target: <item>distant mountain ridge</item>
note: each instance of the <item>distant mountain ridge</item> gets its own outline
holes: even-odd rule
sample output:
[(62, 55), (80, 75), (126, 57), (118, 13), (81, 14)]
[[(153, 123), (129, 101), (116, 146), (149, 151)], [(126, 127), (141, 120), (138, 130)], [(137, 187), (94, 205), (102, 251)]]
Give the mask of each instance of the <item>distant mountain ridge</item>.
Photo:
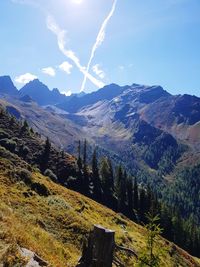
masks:
[(1, 76), (0, 79), (0, 94), (3, 95), (1, 94), (6, 94), (16, 96), (18, 95), (18, 91), (16, 87), (14, 85), (10, 77), (11, 76)]
[(63, 109), (71, 113), (75, 113), (76, 112), (83, 107), (86, 106), (94, 104), (99, 101), (106, 100), (110, 100), (124, 91), (129, 86), (120, 87), (119, 85), (115, 84), (111, 84), (102, 88), (97, 91), (87, 94), (83, 95), (81, 98), (81, 99), (76, 95), (72, 98), (71, 99), (57, 105), (58, 107)]
[[(93, 147), (98, 145), (99, 156), (109, 156), (115, 165), (122, 163), (130, 173), (136, 177), (141, 184), (145, 183), (153, 186), (157, 188), (159, 192), (163, 192), (163, 188), (168, 184), (168, 180), (175, 181), (178, 170), (189, 166), (193, 167), (200, 162), (200, 98), (188, 95), (171, 95), (160, 86), (152, 86), (133, 84), (129, 86), (121, 86), (114, 84), (108, 85), (91, 94), (73, 95), (69, 97), (61, 98), (61, 102), (57, 102), (59, 98), (52, 102), (48, 95), (53, 93), (42, 83), (37, 80), (26, 85), (17, 97), (13, 97), (12, 93), (8, 94), (7, 98), (5, 92), (0, 102), (5, 109), (14, 116), (22, 120), (26, 119), (33, 129), (45, 136), (49, 136), (50, 140), (57, 146), (73, 154), (77, 154), (77, 144), (79, 140), (87, 139), (88, 143), (88, 153), (91, 153)], [(191, 197), (190, 201), (194, 204), (195, 209), (198, 208), (195, 201)], [(32, 99), (35, 94), (38, 98)], [(37, 89), (32, 85), (38, 85)], [(1, 87), (1, 79), (0, 77), (0, 89)]]
[[(200, 148), (200, 98), (195, 96), (185, 95), (171, 95), (160, 86), (149, 86), (136, 84), (121, 86), (115, 84), (111, 84), (91, 93), (72, 94), (70, 97), (60, 93), (58, 89), (51, 90), (44, 84), (37, 79), (28, 83), (18, 91), (9, 76), (2, 76), (0, 79), (0, 94), (16, 97), (25, 102), (35, 101), (39, 106), (53, 106), (48, 110), (54, 110), (54, 112), (60, 114), (67, 112), (65, 116), (79, 127), (83, 127), (87, 132), (89, 127), (92, 136), (96, 138), (101, 136), (96, 130), (101, 128), (96, 125), (103, 125), (105, 133), (108, 129), (109, 124), (123, 123), (126, 131), (130, 130), (136, 120), (142, 120), (154, 127), (160, 129), (185, 142), (196, 146)], [(108, 123), (110, 117), (112, 120)]]
[(67, 98), (65, 95), (60, 93), (58, 89), (54, 88), (52, 91), (44, 84), (37, 79), (31, 81), (19, 90), (20, 95), (23, 96), (28, 95), (36, 102), (40, 105), (54, 105), (63, 101)]

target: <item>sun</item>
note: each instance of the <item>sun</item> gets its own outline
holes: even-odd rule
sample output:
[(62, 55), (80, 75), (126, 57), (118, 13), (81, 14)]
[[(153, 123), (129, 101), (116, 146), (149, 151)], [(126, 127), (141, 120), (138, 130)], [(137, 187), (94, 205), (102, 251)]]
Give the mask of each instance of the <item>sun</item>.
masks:
[(80, 4), (84, 1), (82, 0), (72, 0), (73, 3), (78, 4)]

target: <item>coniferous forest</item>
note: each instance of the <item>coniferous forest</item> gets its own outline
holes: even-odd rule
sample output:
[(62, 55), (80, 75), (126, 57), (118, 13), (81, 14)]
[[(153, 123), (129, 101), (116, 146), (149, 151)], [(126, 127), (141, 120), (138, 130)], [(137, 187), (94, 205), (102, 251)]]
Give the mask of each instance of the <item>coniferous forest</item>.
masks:
[[(81, 193), (126, 216), (132, 220), (142, 225), (147, 223), (146, 214), (150, 213), (154, 215), (158, 215), (160, 224), (163, 229), (162, 235), (168, 239), (186, 250), (194, 256), (200, 256), (200, 231), (198, 214), (196, 210), (199, 206), (199, 196), (196, 182), (199, 177), (200, 166), (182, 171), (177, 177), (177, 183), (181, 182), (183, 187), (187, 188), (192, 194), (182, 194), (188, 190), (183, 191), (179, 184), (177, 188), (176, 184), (163, 193), (163, 197), (150, 185), (145, 186), (138, 183), (137, 178), (131, 176), (121, 164), (114, 167), (109, 157), (98, 157), (98, 147), (95, 147), (91, 157), (88, 156), (88, 148), (89, 144), (86, 140), (78, 142), (76, 160), (69, 163), (69, 156), (63, 150), (59, 151), (53, 146), (48, 138), (42, 144), (39, 134), (34, 132), (29, 126), (26, 121), (22, 122), (18, 121), (1, 109), (1, 114), (0, 123), (1, 127), (0, 138), (0, 145), (5, 148), (21, 157), (26, 161), (38, 167), (44, 174), (48, 176), (54, 181)], [(196, 207), (191, 204), (190, 198), (191, 196), (196, 198)], [(44, 187), (38, 190), (45, 191)]]
[[(197, 208), (187, 205), (190, 200), (187, 196), (183, 196), (181, 189), (178, 190), (175, 186), (165, 193), (165, 197), (159, 199), (156, 190), (148, 185), (145, 187), (138, 184), (137, 178), (130, 176), (123, 167), (121, 164), (114, 169), (111, 160), (107, 157), (100, 158), (96, 157), (99, 149), (95, 148), (91, 159), (87, 159), (87, 143), (85, 139), (83, 143), (83, 152), (82, 157), (80, 152), (81, 148), (81, 142), (79, 141), (77, 162), (79, 167), (79, 176), (73, 188), (74, 189), (86, 195), (118, 212), (122, 213), (131, 219), (141, 224), (147, 223), (146, 215), (150, 213), (159, 217), (159, 222), (163, 231), (162, 235), (199, 258), (200, 254), (200, 234), (199, 219), (197, 213), (193, 213), (191, 212)], [(196, 183), (192, 183), (192, 179), (188, 179), (188, 174), (196, 181), (199, 176), (200, 167), (198, 166), (194, 169), (184, 171), (186, 172), (181, 172), (182, 177), (179, 178), (190, 192), (193, 192), (193, 198), (195, 193)], [(190, 181), (190, 184), (185, 183), (183, 179)], [(200, 195), (196, 195), (197, 200)], [(198, 202), (196, 202), (198, 208), (199, 207)], [(184, 206), (189, 208), (185, 210)]]

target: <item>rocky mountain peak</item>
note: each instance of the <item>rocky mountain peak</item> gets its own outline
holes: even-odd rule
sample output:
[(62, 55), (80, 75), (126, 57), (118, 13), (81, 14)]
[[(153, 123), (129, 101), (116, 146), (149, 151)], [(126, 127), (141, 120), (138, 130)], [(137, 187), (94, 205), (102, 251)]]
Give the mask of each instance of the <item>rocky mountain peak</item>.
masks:
[(17, 89), (14, 85), (10, 77), (11, 76), (1, 76), (0, 79), (0, 94), (5, 94), (16, 95), (18, 94), (18, 90)]

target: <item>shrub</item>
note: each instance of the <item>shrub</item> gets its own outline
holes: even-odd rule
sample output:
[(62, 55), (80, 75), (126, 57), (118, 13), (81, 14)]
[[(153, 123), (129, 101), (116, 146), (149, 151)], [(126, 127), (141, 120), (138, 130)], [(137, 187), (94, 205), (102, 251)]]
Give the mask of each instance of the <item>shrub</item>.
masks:
[(41, 184), (37, 182), (33, 183), (31, 186), (32, 190), (33, 190), (41, 196), (49, 196), (50, 194), (50, 193), (47, 187), (43, 184)]
[(53, 172), (52, 170), (48, 169), (46, 169), (44, 173), (44, 175), (49, 177), (52, 181), (57, 182), (58, 178), (57, 177)]
[(3, 129), (2, 129), (0, 129), (0, 139), (9, 138), (8, 132), (7, 134)]
[(21, 179), (24, 183), (30, 185), (28, 184), (32, 184), (32, 176), (31, 172), (26, 169), (20, 169), (18, 172), (18, 176), (20, 177), (20, 181)]
[(27, 155), (28, 155), (30, 151), (28, 147), (24, 145), (21, 145), (19, 148), (19, 155), (25, 159)]
[(14, 152), (17, 144), (16, 143), (16, 142), (11, 139), (5, 138), (0, 140), (0, 145), (4, 147), (11, 152)]

